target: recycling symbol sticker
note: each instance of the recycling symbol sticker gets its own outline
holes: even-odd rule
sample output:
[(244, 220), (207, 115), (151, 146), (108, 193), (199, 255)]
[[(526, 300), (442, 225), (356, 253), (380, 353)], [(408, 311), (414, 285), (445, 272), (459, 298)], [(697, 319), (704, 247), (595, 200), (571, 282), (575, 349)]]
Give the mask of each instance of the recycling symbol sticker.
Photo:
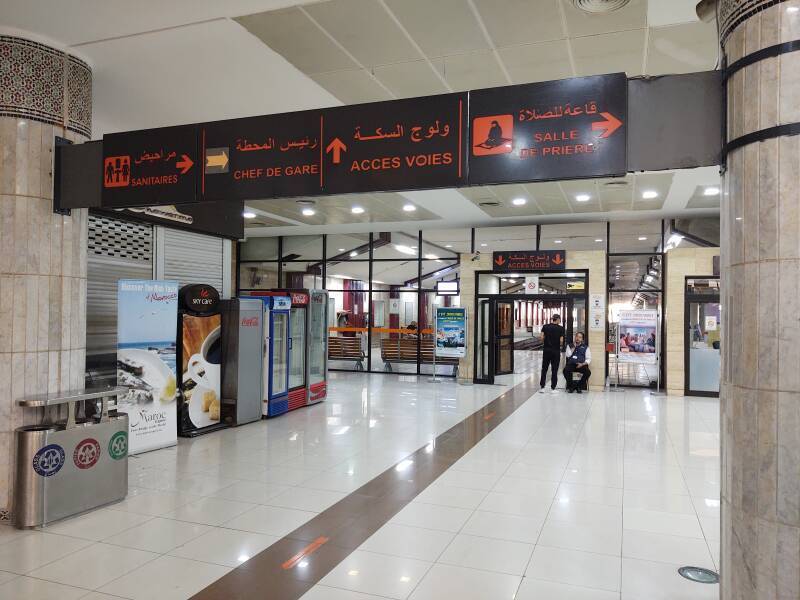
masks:
[(94, 438), (86, 438), (77, 445), (73, 454), (74, 465), (80, 469), (88, 469), (94, 466), (100, 458), (101, 450), (99, 443)]
[(108, 451), (112, 459), (119, 460), (123, 458), (127, 455), (128, 447), (128, 437), (127, 432), (119, 431), (112, 436), (109, 442)]
[(49, 477), (55, 475), (63, 466), (65, 462), (65, 452), (63, 448), (56, 444), (51, 444), (39, 449), (33, 458), (33, 468), (37, 474), (43, 477)]

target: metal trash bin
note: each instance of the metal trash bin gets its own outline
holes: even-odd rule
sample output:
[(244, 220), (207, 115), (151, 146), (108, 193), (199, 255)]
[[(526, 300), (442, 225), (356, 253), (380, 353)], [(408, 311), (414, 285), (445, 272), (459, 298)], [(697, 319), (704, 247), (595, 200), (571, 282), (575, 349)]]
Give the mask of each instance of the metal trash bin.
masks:
[[(128, 416), (109, 406), (109, 400), (127, 392), (126, 388), (108, 388), (100, 390), (86, 390), (28, 398), (18, 401), (25, 408), (45, 408), (45, 424), (21, 427), (15, 431), (16, 461), (13, 511), (13, 524), (19, 528), (36, 527), (123, 499), (127, 495), (128, 479)], [(93, 417), (77, 422), (78, 404), (85, 403), (98, 401), (102, 404)], [(51, 415), (65, 405), (69, 408), (66, 423), (60, 423)]]

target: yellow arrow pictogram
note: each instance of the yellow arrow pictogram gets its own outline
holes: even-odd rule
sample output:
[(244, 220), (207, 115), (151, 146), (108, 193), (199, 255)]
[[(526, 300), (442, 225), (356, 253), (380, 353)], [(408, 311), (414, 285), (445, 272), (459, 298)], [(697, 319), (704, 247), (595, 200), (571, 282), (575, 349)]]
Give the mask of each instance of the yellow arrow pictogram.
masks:
[(206, 157), (206, 167), (219, 167), (224, 169), (228, 164), (228, 155), (224, 150), (217, 154), (208, 154)]

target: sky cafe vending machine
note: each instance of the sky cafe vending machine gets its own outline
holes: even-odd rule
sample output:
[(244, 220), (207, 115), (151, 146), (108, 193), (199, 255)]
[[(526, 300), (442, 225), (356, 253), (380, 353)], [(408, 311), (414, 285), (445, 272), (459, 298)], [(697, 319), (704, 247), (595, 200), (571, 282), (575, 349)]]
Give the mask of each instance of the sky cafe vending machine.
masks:
[(221, 374), (222, 352), (220, 302), (219, 294), (213, 286), (205, 284), (184, 285), (179, 292), (179, 308), (177, 337), (178, 407), (178, 436), (191, 437), (216, 430), (226, 426), (221, 420)]
[[(263, 393), (262, 380), (265, 325), (263, 302), (255, 298), (234, 298), (220, 302), (222, 342), (221, 409), (221, 421), (227, 425), (238, 426), (261, 419)], [(286, 317), (288, 322), (288, 306)]]
[(250, 291), (249, 296), (261, 297), (286, 296), (292, 300), (289, 315), (288, 405), (286, 410), (291, 410), (321, 401), (326, 397), (327, 387), (327, 292), (322, 290), (295, 290), (280, 289), (265, 291)]

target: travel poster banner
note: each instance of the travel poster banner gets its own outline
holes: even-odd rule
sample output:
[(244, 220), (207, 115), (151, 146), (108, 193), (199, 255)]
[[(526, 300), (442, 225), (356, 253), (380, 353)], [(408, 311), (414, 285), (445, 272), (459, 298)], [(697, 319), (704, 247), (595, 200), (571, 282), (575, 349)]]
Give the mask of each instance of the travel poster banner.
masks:
[(129, 454), (135, 454), (177, 444), (176, 375), (176, 348), (178, 293), (178, 281), (136, 280), (118, 280), (117, 353), (117, 385), (128, 387), (128, 393), (120, 398), (119, 410), (129, 415)]
[(657, 360), (657, 344), (658, 310), (621, 310), (619, 314), (618, 342), (619, 352), (619, 361), (624, 362), (646, 363), (655, 364)]
[(466, 328), (466, 312), (465, 308), (449, 307), (436, 307), (436, 355), (443, 357), (465, 357), (467, 333)]

